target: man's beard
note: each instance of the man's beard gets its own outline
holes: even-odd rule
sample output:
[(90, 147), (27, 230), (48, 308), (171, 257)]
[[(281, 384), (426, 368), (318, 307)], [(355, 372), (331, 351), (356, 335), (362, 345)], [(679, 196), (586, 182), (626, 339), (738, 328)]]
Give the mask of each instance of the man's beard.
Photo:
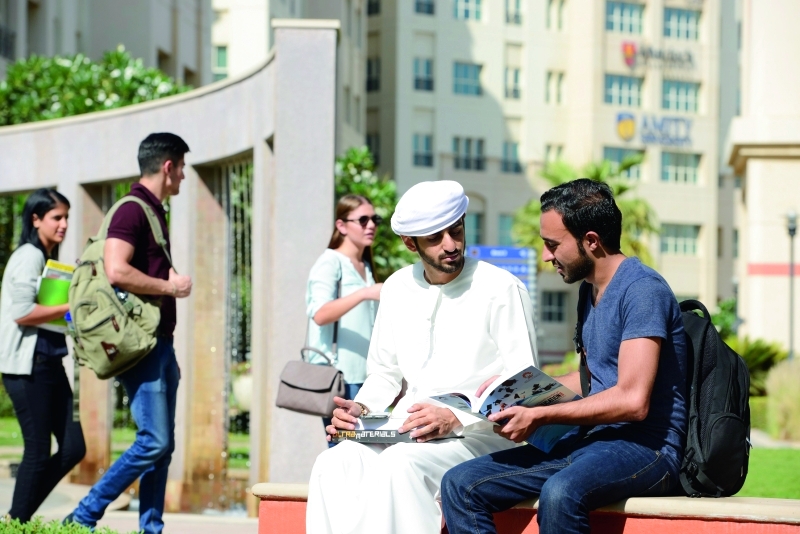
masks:
[(462, 251), (459, 250), (455, 251), (460, 253), (459, 259), (455, 262), (449, 264), (445, 264), (441, 262), (447, 255), (442, 255), (438, 260), (426, 254), (420, 249), (417, 250), (422, 260), (429, 265), (439, 271), (446, 274), (451, 274), (457, 272), (464, 267), (465, 259)]
[(569, 265), (558, 263), (562, 270), (563, 271), (561, 275), (564, 282), (570, 284), (583, 280), (592, 273), (594, 265), (592, 261), (586, 253), (580, 241), (578, 241), (579, 259)]

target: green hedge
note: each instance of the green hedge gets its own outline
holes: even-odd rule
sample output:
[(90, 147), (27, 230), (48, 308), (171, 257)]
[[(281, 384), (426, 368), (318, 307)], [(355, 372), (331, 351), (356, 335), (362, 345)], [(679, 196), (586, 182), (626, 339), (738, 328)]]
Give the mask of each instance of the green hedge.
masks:
[[(67, 525), (62, 525), (59, 520), (44, 523), (40, 517), (36, 517), (27, 523), (22, 524), (16, 519), (12, 521), (8, 522), (0, 520), (0, 534), (90, 534), (92, 531), (88, 528), (74, 523)], [(107, 527), (102, 527), (94, 530), (94, 534), (119, 534), (118, 532)]]
[(767, 397), (751, 397), (749, 402), (751, 413), (751, 427), (766, 431), (767, 429)]

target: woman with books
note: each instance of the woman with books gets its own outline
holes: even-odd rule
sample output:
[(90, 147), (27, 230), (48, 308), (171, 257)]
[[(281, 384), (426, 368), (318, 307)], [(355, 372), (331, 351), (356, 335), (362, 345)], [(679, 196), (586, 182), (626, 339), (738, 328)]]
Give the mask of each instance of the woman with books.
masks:
[[(68, 199), (53, 189), (42, 188), (32, 193), (25, 202), (22, 217), (22, 229), (19, 245), (11, 255), (5, 268), (0, 291), (0, 372), (20, 425), (24, 443), (23, 457), (17, 474), (12, 505), (7, 517), (25, 522), (29, 520), (56, 485), (85, 456), (85, 444), (80, 423), (73, 420), (73, 394), (61, 361), (68, 353), (64, 330), (63, 319), (68, 310), (68, 304), (46, 305), (38, 304), (43, 300), (54, 302), (52, 293), (44, 298), (45, 289), (54, 287), (40, 282), (48, 260), (57, 258), (59, 245), (65, 237), (70, 205)], [(58, 453), (51, 455), (51, 435), (55, 435), (58, 445)], [(65, 302), (65, 295), (54, 299)], [(51, 270), (52, 262), (46, 266)]]
[[(348, 194), (342, 197), (336, 205), (334, 228), (328, 247), (312, 267), (308, 281), (306, 297), (307, 312), (309, 319), (307, 345), (322, 351), (343, 374), (346, 385), (346, 399), (353, 399), (366, 378), (366, 360), (382, 284), (374, 282), (371, 246), (375, 238), (377, 227), (382, 221), (369, 200), (361, 195)], [(327, 361), (320, 355), (310, 353), (309, 362), (324, 365)], [(323, 418), (324, 426), (331, 424), (330, 419)]]

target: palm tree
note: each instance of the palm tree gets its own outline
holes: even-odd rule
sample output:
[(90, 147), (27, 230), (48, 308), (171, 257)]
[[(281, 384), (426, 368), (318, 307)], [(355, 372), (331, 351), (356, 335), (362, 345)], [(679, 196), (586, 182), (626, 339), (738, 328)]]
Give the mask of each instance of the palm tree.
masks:
[[(646, 237), (659, 231), (654, 210), (647, 201), (634, 195), (636, 184), (622, 175), (631, 168), (642, 163), (644, 158), (643, 154), (631, 154), (623, 159), (619, 164), (606, 160), (589, 163), (580, 170), (563, 161), (559, 161), (546, 165), (540, 174), (551, 187), (583, 177), (608, 184), (622, 213), (622, 226), (621, 249), (624, 254), (638, 257), (643, 263), (653, 266), (653, 259), (646, 244)], [(512, 228), (512, 237), (517, 245), (537, 249), (539, 261), (539, 270), (552, 269), (551, 265), (541, 262), (543, 243), (539, 234), (540, 226), (541, 205), (539, 199), (535, 198), (516, 212)]]

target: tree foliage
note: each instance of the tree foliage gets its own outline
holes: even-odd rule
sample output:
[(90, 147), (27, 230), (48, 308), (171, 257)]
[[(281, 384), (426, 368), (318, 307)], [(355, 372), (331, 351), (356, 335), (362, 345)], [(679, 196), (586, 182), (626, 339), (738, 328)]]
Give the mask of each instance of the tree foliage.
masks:
[(717, 312), (711, 314), (711, 319), (723, 340), (735, 335), (738, 320), (737, 313), (737, 302), (735, 298), (731, 298), (719, 302)]
[[(623, 253), (640, 258), (644, 264), (653, 265), (653, 260), (646, 243), (648, 235), (659, 232), (654, 210), (647, 201), (635, 195), (636, 183), (622, 176), (625, 171), (643, 162), (643, 155), (634, 154), (627, 157), (618, 165), (606, 160), (589, 163), (580, 170), (564, 161), (559, 161), (546, 165), (540, 174), (551, 187), (583, 177), (608, 184), (623, 215), (622, 225), (621, 248)], [(539, 234), (540, 228), (541, 203), (537, 197), (515, 212), (512, 230), (512, 237), (517, 245), (537, 249), (540, 270), (551, 270), (551, 266), (542, 262), (543, 243)]]
[(187, 91), (191, 87), (180, 84), (156, 68), (145, 67), (143, 61), (132, 57), (122, 45), (115, 50), (106, 52), (100, 61), (94, 62), (84, 55), (46, 57), (34, 55), (8, 66), (6, 81), (0, 82), (0, 126), (45, 120), (116, 108), (157, 99)]
[(771, 368), (787, 358), (787, 352), (777, 343), (759, 339), (739, 338), (732, 336), (725, 339), (725, 343), (741, 356), (748, 368), (750, 375), (750, 396), (762, 396), (768, 394), (766, 385), (767, 375)]
[(342, 196), (350, 193), (364, 196), (373, 203), (376, 213), (384, 219), (384, 223), (378, 227), (372, 249), (376, 280), (382, 281), (397, 270), (414, 262), (418, 258), (405, 247), (400, 238), (392, 232), (389, 223), (398, 201), (396, 183), (386, 175), (380, 176), (376, 174), (374, 159), (367, 147), (355, 147), (348, 150), (344, 156), (337, 158), (335, 168), (335, 194), (337, 203)]

